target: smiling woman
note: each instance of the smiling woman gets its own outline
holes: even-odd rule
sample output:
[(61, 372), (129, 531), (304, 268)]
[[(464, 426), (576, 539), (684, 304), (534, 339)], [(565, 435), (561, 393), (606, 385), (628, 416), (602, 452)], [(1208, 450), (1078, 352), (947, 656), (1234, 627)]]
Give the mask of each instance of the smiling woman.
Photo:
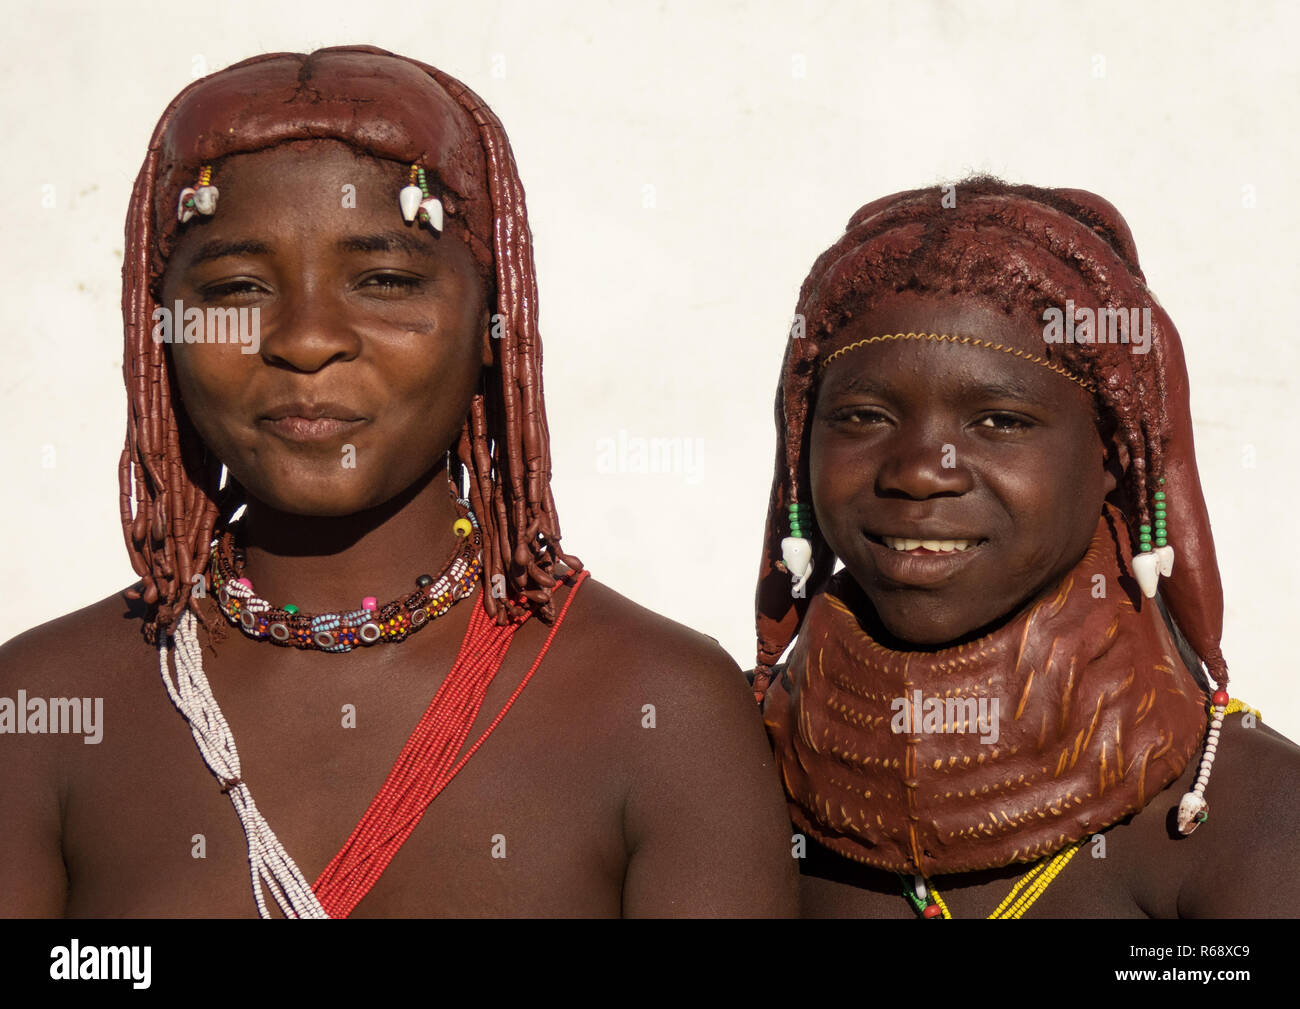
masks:
[[(560, 545), (544, 405), (532, 250), (522, 190), (502, 125), (475, 94), (437, 69), (368, 46), (255, 57), (189, 86), (164, 112), (137, 180), (128, 217), (124, 296), (128, 425), (120, 472), (122, 528), (139, 581), (118, 595), (27, 632), (0, 648), (0, 694), (36, 684), (42, 696), (103, 697), (102, 739), (79, 749), (47, 736), (1, 736), (0, 914), (93, 916), (766, 915), (792, 911), (795, 877), (778, 783), (740, 671), (712, 640), (640, 608), (594, 580)], [(257, 341), (216, 339), (206, 323), (245, 315), (255, 322)], [(177, 316), (170, 343), (157, 332), (163, 307)]]
[[(1129, 230), (1113, 207), (1090, 193), (1017, 186), (979, 177), (956, 187), (898, 194), (863, 207), (803, 284), (798, 311), (807, 324), (790, 338), (776, 402), (778, 449), (757, 597), (758, 661), (754, 682), (783, 777), (794, 826), (816, 841), (802, 866), (805, 915), (1022, 916), (1169, 916), (1289, 914), (1300, 886), (1269, 871), (1296, 854), (1296, 817), (1286, 800), (1300, 779), (1300, 750), (1227, 697), (1227, 666), (1219, 649), (1223, 603), (1209, 522), (1195, 466), (1186, 376), (1178, 333), (1145, 285)], [(1212, 866), (1230, 866), (1243, 882), (1230, 891), (1214, 884)], [(1108, 339), (1124, 335), (1130, 318), (1143, 319), (1143, 339)], [(1207, 791), (1213, 766), (1215, 819), (1208, 828)], [(1104, 306), (1087, 312), (1074, 330), (1074, 304)], [(1070, 341), (1062, 340), (1061, 313), (1070, 312)], [(1286, 809), (1279, 824), (1256, 811)], [(1086, 843), (1090, 854), (1064, 867)]]
[[(485, 282), (465, 241), (444, 240), (424, 228), (402, 232), (394, 195), (403, 185), (403, 165), (364, 157), (336, 140), (291, 143), (228, 159), (221, 167), (222, 211), (180, 239), (162, 281), (162, 303), (258, 309), (260, 355), (233, 354), (218, 343), (177, 344), (172, 357), (181, 400), (210, 454), (223, 462), (238, 485), (276, 511), (302, 516), (352, 513), (380, 505), (413, 485), (460, 434), (483, 367), (493, 365)], [(365, 347), (374, 366), (349, 373), (330, 364), (357, 361)], [(341, 445), (366, 465), (342, 467)], [(450, 497), (441, 502), (447, 528), (456, 520)], [(300, 378), (328, 371), (336, 373), (330, 382), (308, 382)], [(351, 186), (360, 195), (354, 207), (345, 197)], [(249, 530), (264, 520), (250, 515)]]

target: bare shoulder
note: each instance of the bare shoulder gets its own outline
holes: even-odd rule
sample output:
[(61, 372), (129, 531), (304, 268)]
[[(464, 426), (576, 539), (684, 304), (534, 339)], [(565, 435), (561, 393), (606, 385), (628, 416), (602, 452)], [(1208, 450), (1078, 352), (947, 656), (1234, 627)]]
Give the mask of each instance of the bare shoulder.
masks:
[(139, 662), (149, 649), (141, 634), (143, 607), (140, 602), (128, 599), (124, 589), (99, 601), (31, 628), (0, 645), (0, 688), (7, 690), (22, 688), (60, 695), (79, 695), (92, 686), (99, 694), (120, 682), (122, 675), (128, 671), (138, 680)]
[(668, 692), (693, 704), (715, 703), (729, 707), (738, 700), (741, 708), (755, 708), (752, 713), (757, 720), (757, 712), (739, 666), (714, 638), (645, 608), (593, 578), (587, 578), (566, 621), (581, 633), (571, 635), (580, 653), (596, 662), (618, 688), (636, 691), (652, 687), (658, 693)]
[(1300, 858), (1300, 807), (1295, 798), (1300, 791), (1300, 746), (1260, 721), (1239, 713), (1226, 717), (1206, 797), (1209, 803), (1209, 818), (1189, 840), (1205, 842), (1193, 870), (1181, 889), (1178, 902), (1180, 915), (1190, 917), (1292, 917), (1300, 894), (1300, 879), (1291, 869)]
[(589, 735), (610, 741), (602, 754), (616, 766), (624, 783), (623, 832), (630, 859), (623, 886), (624, 916), (782, 916), (796, 913), (797, 871), (789, 849), (790, 827), (782, 790), (757, 706), (741, 668), (714, 639), (650, 611), (589, 578), (566, 619), (578, 622), (570, 654), (602, 701), (590, 712)]
[(135, 699), (121, 696), (133, 678), (125, 674), (148, 655), (139, 633), (139, 613), (119, 594), (33, 628), (0, 645), (0, 767), (0, 819), (6, 826), (0, 833), (0, 915), (49, 917), (64, 913), (69, 885), (64, 860), (64, 811), (76, 781), (101, 750), (104, 739), (105, 710), (111, 706), (134, 707)]

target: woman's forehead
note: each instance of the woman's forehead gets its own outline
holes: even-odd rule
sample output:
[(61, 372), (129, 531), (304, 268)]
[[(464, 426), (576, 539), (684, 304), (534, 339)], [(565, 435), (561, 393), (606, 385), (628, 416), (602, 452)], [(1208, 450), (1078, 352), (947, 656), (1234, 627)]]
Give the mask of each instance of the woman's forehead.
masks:
[(1053, 353), (1043, 337), (1042, 322), (1025, 313), (1009, 313), (975, 299), (901, 291), (881, 300), (873, 309), (855, 317), (822, 342), (818, 354), (819, 390), (837, 393), (884, 394), (901, 392), (903, 384), (935, 397), (1003, 397), (1051, 406), (1063, 397), (1091, 407), (1093, 396), (1073, 367)]
[(255, 176), (261, 184), (271, 183), (295, 185), (318, 176), (335, 175), (341, 172), (367, 178), (403, 179), (410, 167), (394, 160), (376, 156), (338, 140), (322, 138), (286, 141), (258, 151), (233, 154), (221, 163), (220, 172), (223, 185), (236, 187)]

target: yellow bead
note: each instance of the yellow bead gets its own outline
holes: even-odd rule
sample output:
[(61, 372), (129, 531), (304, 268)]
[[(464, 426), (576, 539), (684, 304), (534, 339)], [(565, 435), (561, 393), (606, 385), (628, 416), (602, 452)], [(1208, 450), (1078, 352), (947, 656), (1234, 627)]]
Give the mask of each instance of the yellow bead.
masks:
[(472, 531), (472, 525), (467, 518), (459, 518), (453, 525), (453, 530), (458, 537), (468, 537)]

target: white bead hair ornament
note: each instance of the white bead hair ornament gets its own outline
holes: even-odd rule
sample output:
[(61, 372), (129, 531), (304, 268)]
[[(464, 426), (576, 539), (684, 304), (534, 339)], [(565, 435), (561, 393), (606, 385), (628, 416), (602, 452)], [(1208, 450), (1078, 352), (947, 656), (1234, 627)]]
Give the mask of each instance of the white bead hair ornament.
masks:
[(782, 556), (784, 564), (792, 577), (792, 590), (798, 592), (802, 590), (811, 575), (813, 566), (811, 545), (808, 540), (801, 537), (784, 537), (781, 542)]
[(180, 194), (177, 213), (179, 222), (184, 224), (194, 217), (196, 213), (208, 216), (215, 214), (219, 193), (218, 188), (207, 183), (196, 187), (185, 187)]
[(399, 203), (403, 218), (408, 223), (414, 222), (425, 196), (419, 186), (409, 185), (402, 189), (399, 195)]
[(421, 220), (430, 225), (438, 234), (443, 230), (444, 216), (443, 206), (440, 200), (436, 198), (429, 198), (422, 201), (419, 208), (422, 213)]
[(194, 208), (201, 214), (210, 216), (215, 213), (219, 192), (215, 186), (205, 185), (194, 189)]
[(399, 204), (404, 220), (408, 223), (414, 222), (418, 216), (421, 222), (426, 223), (436, 232), (441, 233), (444, 223), (444, 207), (437, 197), (427, 196), (418, 185), (408, 185), (399, 192)]
[(1132, 567), (1134, 575), (1144, 596), (1151, 599), (1155, 596), (1161, 571), (1161, 559), (1155, 552), (1147, 551), (1133, 556)]

